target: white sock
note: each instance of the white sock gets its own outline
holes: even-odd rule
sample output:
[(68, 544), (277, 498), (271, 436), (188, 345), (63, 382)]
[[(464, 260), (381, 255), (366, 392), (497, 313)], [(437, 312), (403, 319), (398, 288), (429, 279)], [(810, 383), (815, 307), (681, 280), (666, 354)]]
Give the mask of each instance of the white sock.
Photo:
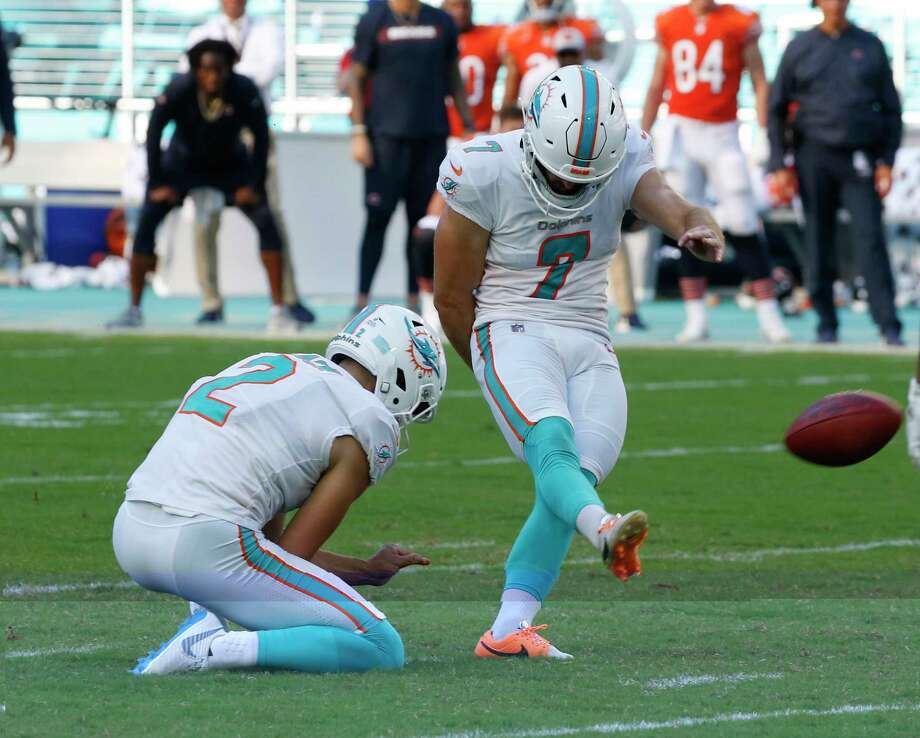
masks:
[(767, 320), (783, 321), (777, 300), (774, 298), (768, 298), (770, 299), (758, 300), (756, 304), (756, 309), (757, 315), (761, 323)]
[(245, 668), (256, 665), (258, 653), (258, 633), (247, 631), (231, 631), (214, 639), (210, 646), (211, 653), (207, 662), (207, 668), (212, 669)]
[(688, 327), (706, 326), (707, 321), (706, 316), (706, 308), (704, 299), (684, 300), (684, 305), (686, 317), (686, 323)]
[(502, 603), (495, 621), (492, 626), (492, 637), (497, 640), (502, 640), (519, 628), (522, 622), (530, 623), (542, 607), (542, 603), (527, 592), (515, 589), (506, 589), (502, 595)]
[(578, 530), (593, 546), (599, 550), (603, 547), (601, 541), (598, 531), (602, 520), (607, 513), (601, 505), (590, 504), (581, 509), (577, 517), (576, 526)]

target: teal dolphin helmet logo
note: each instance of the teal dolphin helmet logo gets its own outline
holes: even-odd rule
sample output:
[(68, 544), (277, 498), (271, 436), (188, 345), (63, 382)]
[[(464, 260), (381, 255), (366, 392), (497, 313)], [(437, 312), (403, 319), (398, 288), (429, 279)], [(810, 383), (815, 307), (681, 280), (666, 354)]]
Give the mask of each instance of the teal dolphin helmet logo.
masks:
[(392, 451), (389, 444), (383, 443), (375, 449), (376, 460), (379, 465), (386, 465), (392, 458)]
[(439, 363), (439, 359), (437, 351), (427, 338), (423, 338), (417, 335), (413, 326), (407, 318), (405, 318), (405, 324), (410, 337), (410, 342), (409, 352), (418, 369), (428, 374), (433, 373), (440, 378), (441, 373)]

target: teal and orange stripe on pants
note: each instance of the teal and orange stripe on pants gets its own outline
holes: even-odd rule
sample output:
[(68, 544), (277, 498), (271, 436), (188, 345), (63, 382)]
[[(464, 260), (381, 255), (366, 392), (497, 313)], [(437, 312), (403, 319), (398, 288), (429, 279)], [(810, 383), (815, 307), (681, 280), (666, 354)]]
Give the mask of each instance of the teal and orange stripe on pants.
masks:
[(252, 530), (237, 526), (241, 551), (245, 562), (251, 568), (311, 598), (322, 602), (339, 611), (355, 625), (356, 630), (362, 633), (381, 619), (361, 602), (354, 599), (330, 583), (293, 566), (262, 546)]
[(493, 347), (491, 339), (491, 325), (487, 324), (476, 329), (477, 346), (484, 365), (484, 378), (489, 393), (505, 420), (517, 439), (523, 443), (529, 431), (536, 424), (527, 418), (514, 401), (498, 374), (495, 365)]

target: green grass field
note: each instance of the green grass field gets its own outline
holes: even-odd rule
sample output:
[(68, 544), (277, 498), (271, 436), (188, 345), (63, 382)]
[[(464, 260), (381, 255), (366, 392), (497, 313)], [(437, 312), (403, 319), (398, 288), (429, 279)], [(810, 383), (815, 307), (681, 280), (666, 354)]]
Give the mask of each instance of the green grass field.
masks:
[(669, 736), (919, 736), (920, 724), (920, 477), (906, 459), (903, 431), (878, 456), (856, 467), (834, 470), (805, 465), (779, 449), (784, 429), (805, 405), (832, 391), (861, 387), (903, 399), (914, 361), (906, 357), (714, 351), (622, 350), (619, 355), (629, 390), (630, 418), (625, 454), (600, 492), (613, 510), (646, 509), (653, 529), (644, 550), (645, 576), (622, 586), (596, 562), (587, 544), (577, 540), (558, 586), (540, 616), (557, 646), (577, 656), (571, 663), (475, 660), (471, 650), (493, 616), (502, 578), (501, 563), (532, 502), (532, 488), (527, 468), (512, 461), (468, 370), (453, 362), (449, 390), (435, 425), (413, 429), (411, 451), (381, 485), (360, 499), (329, 548), (367, 556), (382, 542), (410, 543), (431, 556), (435, 564), (366, 594), (387, 613), (404, 638), (409, 663), (401, 673), (321, 676), (264, 672), (202, 673), (141, 680), (126, 673), (136, 658), (169, 636), (185, 612), (183, 603), (127, 586), (110, 549), (111, 524), (127, 478), (158, 436), (189, 383), (253, 352), (305, 348), (300, 343), (0, 334), (0, 626), (0, 736), (480, 736), (664, 735)]

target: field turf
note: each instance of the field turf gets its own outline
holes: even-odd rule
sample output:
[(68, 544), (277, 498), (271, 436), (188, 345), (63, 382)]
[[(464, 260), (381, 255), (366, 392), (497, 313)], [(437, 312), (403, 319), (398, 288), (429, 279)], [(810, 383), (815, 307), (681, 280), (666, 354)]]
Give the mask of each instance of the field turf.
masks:
[(783, 430), (806, 404), (832, 391), (862, 386), (902, 400), (914, 362), (908, 357), (714, 351), (622, 350), (619, 355), (629, 391), (629, 430), (623, 458), (600, 490), (609, 507), (623, 511), (641, 506), (651, 515), (652, 533), (644, 549), (645, 575), (623, 586), (600, 566), (586, 543), (576, 541), (558, 586), (537, 621), (550, 623), (546, 635), (577, 658), (569, 663), (473, 660), (472, 649), (493, 616), (502, 578), (501, 563), (533, 499), (529, 474), (508, 452), (467, 369), (452, 362), (449, 393), (434, 425), (412, 430), (411, 449), (384, 482), (360, 499), (328, 548), (368, 556), (383, 541), (409, 543), (432, 557), (434, 564), (366, 594), (385, 611), (404, 638), (409, 664), (399, 673), (319, 676), (251, 671), (138, 679), (126, 673), (137, 658), (169, 636), (184, 614), (183, 604), (128, 585), (111, 552), (109, 531), (127, 478), (161, 431), (190, 382), (260, 350), (304, 350), (303, 343), (186, 339), (0, 334), (0, 636), (0, 736), (435, 736), (559, 736), (605, 734), (683, 736), (886, 736), (920, 736), (920, 476), (905, 457), (903, 431), (877, 457), (853, 468), (830, 470), (799, 463), (780, 449)]

